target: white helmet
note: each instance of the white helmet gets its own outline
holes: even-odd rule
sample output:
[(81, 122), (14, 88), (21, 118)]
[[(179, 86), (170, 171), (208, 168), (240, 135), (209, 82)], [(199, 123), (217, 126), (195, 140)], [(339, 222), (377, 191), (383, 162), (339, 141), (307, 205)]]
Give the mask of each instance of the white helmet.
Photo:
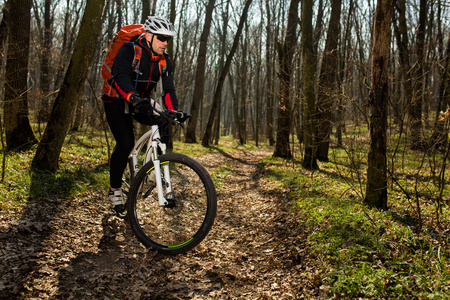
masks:
[(156, 34), (168, 36), (173, 36), (175, 35), (173, 26), (170, 22), (170, 21), (162, 17), (158, 16), (149, 16), (145, 22), (144, 26), (144, 30), (154, 34)]

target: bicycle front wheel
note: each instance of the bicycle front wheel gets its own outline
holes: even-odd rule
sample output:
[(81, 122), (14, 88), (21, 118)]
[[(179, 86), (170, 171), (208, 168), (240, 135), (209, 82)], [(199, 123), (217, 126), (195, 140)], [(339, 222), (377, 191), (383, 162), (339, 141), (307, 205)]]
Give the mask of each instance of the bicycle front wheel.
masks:
[[(164, 190), (164, 197), (168, 200), (169, 204), (163, 208), (159, 205), (154, 173), (154, 166), (152, 161), (144, 165), (133, 180), (130, 189), (127, 206), (130, 225), (138, 240), (144, 245), (152, 248), (163, 254), (177, 254), (188, 251), (200, 243), (208, 233), (212, 226), (216, 215), (217, 207), (216, 191), (212, 179), (204, 167), (196, 161), (188, 156), (176, 153), (160, 155), (161, 167), (168, 165), (172, 190), (169, 194)], [(162, 181), (165, 186), (167, 181), (162, 174)]]

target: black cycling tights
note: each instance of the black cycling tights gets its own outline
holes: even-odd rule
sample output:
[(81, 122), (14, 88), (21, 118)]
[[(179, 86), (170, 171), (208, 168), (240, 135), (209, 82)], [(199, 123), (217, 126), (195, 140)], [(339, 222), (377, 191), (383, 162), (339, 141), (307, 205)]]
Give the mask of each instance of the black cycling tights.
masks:
[(110, 186), (113, 188), (120, 188), (122, 181), (122, 175), (127, 165), (129, 155), (134, 145), (134, 132), (133, 121), (131, 113), (125, 114), (125, 105), (124, 101), (115, 101), (111, 103), (104, 103), (106, 118), (112, 133), (116, 141), (116, 144), (111, 156), (110, 167)]
[[(120, 188), (122, 183), (122, 175), (128, 163), (128, 157), (134, 145), (134, 132), (133, 119), (131, 113), (125, 114), (125, 102), (117, 99), (118, 100), (111, 103), (104, 102), (105, 114), (110, 128), (116, 141), (116, 144), (111, 156), (110, 167), (110, 186), (113, 188)], [(167, 144), (169, 138), (167, 125), (160, 125), (161, 141)]]

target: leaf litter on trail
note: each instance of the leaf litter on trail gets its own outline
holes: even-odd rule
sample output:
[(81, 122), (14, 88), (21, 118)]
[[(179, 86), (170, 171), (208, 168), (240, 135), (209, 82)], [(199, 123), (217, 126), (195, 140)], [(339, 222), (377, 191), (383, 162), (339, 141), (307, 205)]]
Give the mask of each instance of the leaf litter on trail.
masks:
[(105, 193), (95, 190), (84, 191), (72, 199), (61, 199), (57, 202), (49, 201), (27, 206), (21, 222), (1, 214), (0, 251), (0, 266), (3, 271), (0, 278), (0, 298), (47, 299), (54, 298), (83, 299), (302, 299), (321, 298), (319, 288), (314, 281), (315, 268), (303, 243), (297, 243), (302, 234), (294, 216), (287, 212), (285, 197), (287, 193), (277, 191), (272, 185), (258, 176), (257, 161), (270, 154), (264, 150), (249, 152), (234, 152), (226, 156), (219, 153), (209, 153), (198, 159), (211, 173), (225, 163), (230, 165), (230, 175), (220, 178), (222, 186), (218, 194), (218, 214), (212, 230), (201, 244), (187, 253), (176, 256), (163, 256), (143, 247), (136, 239), (127, 223), (113, 215)]

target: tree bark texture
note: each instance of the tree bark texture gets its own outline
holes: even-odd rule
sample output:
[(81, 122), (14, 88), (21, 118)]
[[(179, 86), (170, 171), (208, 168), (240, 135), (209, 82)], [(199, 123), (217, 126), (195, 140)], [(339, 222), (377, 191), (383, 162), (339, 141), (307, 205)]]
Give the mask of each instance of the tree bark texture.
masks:
[(266, 130), (266, 135), (269, 141), (269, 145), (273, 146), (275, 143), (273, 131), (273, 113), (274, 93), (273, 89), (274, 85), (273, 70), (272, 66), (274, 57), (273, 52), (274, 46), (273, 27), (271, 15), (270, 10), (269, 0), (265, 0), (267, 17), (266, 32), (267, 39), (266, 44), (266, 88), (265, 92), (267, 107), (267, 114), (266, 123), (267, 121)]
[[(399, 20), (394, 20), (394, 32), (398, 47), (399, 50), (400, 66), (401, 73), (403, 77), (403, 81), (402, 81), (406, 99), (407, 107), (410, 107), (414, 95), (412, 82), (414, 79), (411, 72), (410, 54), (408, 44), (408, 30), (406, 18), (406, 0), (397, 0), (396, 6), (397, 15)], [(399, 115), (403, 115), (401, 112)]]
[[(39, 124), (46, 122), (48, 119), (51, 108), (51, 103), (49, 95), (50, 90), (51, 86), (51, 65), (52, 53), (51, 49), (52, 43), (52, 25), (51, 8), (52, 0), (45, 0), (44, 5), (44, 19), (41, 38), (43, 42), (40, 51), (40, 87), (42, 99), (41, 105), (38, 116), (38, 120)], [(35, 6), (35, 15), (38, 15), (38, 10)]]
[(303, 57), (303, 76), (304, 80), (303, 93), (303, 98), (304, 102), (303, 109), (303, 123), (305, 152), (304, 159), (302, 164), (304, 168), (311, 169), (318, 169), (316, 154), (317, 148), (315, 144), (316, 123), (315, 94), (315, 59), (313, 53), (313, 35), (312, 24), (313, 4), (313, 0), (303, 0), (302, 19), (302, 35)]
[[(220, 37), (220, 56), (218, 69), (220, 73), (223, 68), (225, 63), (225, 59), (228, 33), (228, 28), (229, 16), (230, 0), (228, 0), (224, 11), (222, 11), (223, 23), (221, 32)], [(222, 96), (218, 100), (218, 107), (214, 125), (213, 138), (215, 145), (218, 145), (219, 140), (220, 136), (221, 118), (221, 112)]]
[(193, 95), (193, 99), (190, 111), (191, 117), (188, 124), (185, 138), (185, 142), (190, 143), (196, 143), (196, 131), (199, 115), (201, 101), (203, 97), (204, 88), (205, 68), (206, 63), (207, 43), (210, 31), (213, 11), (214, 11), (215, 0), (209, 0), (206, 10), (205, 21), (202, 34), (201, 35), (198, 55), (197, 60), (197, 65), (195, 79), (195, 83)]
[(367, 184), (366, 189), (366, 195), (364, 202), (370, 206), (385, 210), (387, 209), (387, 160), (386, 156), (387, 146), (386, 142), (387, 134), (387, 114), (388, 94), (389, 90), (388, 83), (388, 66), (390, 45), (391, 23), (393, 4), (392, 0), (378, 0), (375, 15), (374, 34), (372, 64), (372, 74), (371, 91), (369, 96), (370, 128), (370, 148), (368, 156)]
[(84, 84), (87, 78), (88, 71), (94, 57), (98, 37), (100, 32), (101, 18), (105, 2), (105, 0), (88, 0), (83, 18), (81, 22), (78, 36), (76, 40), (74, 51), (61, 87), (56, 99), (45, 131), (37, 149), (32, 165), (37, 168), (52, 171), (56, 171), (58, 167), (58, 160), (64, 140), (72, 121), (77, 102), (84, 90)]
[(417, 60), (413, 67), (412, 71), (414, 78), (413, 95), (409, 113), (411, 124), (411, 149), (419, 149), (423, 148), (422, 133), (422, 108), (424, 93), (424, 78), (425, 76), (423, 71), (424, 57), (425, 32), (427, 17), (427, 0), (420, 0), (419, 15), (419, 22), (416, 34), (416, 52)]
[(332, 0), (332, 7), (330, 21), (328, 28), (327, 37), (324, 53), (319, 82), (317, 109), (317, 122), (318, 126), (317, 135), (317, 159), (324, 161), (328, 161), (328, 153), (329, 149), (332, 114), (332, 110), (335, 105), (335, 99), (339, 96), (336, 92), (336, 82), (337, 60), (338, 56), (337, 51), (339, 37), (340, 27), (341, 0)]
[(242, 49), (242, 54), (240, 60), (240, 65), (238, 66), (239, 72), (239, 79), (237, 83), (239, 87), (240, 93), (238, 108), (238, 118), (235, 119), (238, 132), (238, 140), (240, 145), (244, 145), (246, 142), (246, 126), (247, 122), (246, 103), (249, 96), (249, 81), (247, 76), (245, 76), (249, 62), (247, 57), (248, 51), (248, 25), (249, 24), (245, 23), (245, 37), (243, 34)]
[(142, 0), (142, 9), (141, 22), (143, 25), (150, 14), (150, 1), (148, 0)]
[(44, 20), (43, 47), (41, 55), (41, 86), (42, 92), (45, 96), (50, 90), (50, 63), (51, 59), (52, 31), (51, 24), (52, 26), (51, 10), (51, 6), (52, 0), (45, 0)]
[(291, 112), (292, 112), (290, 97), (290, 89), (292, 66), (292, 61), (295, 50), (297, 37), (296, 36), (296, 30), (298, 22), (299, 0), (291, 0), (288, 16), (287, 30), (285, 40), (283, 44), (278, 44), (278, 50), (280, 65), (280, 90), (279, 111), (277, 121), (277, 126), (275, 148), (273, 156), (277, 157), (288, 158), (292, 157), (289, 140), (292, 120)]
[(9, 10), (6, 17), (7, 21), (8, 35), (7, 57), (5, 77), (5, 89), (4, 116), (6, 143), (8, 149), (20, 149), (28, 147), (37, 142), (37, 140), (31, 127), (28, 115), (28, 104), (27, 100), (28, 88), (27, 84), (28, 76), (28, 64), (30, 36), (31, 0), (11, 0), (9, 3)]
[[(171, 0), (170, 3), (170, 21), (173, 25), (175, 23), (176, 13), (176, 0)], [(174, 56), (174, 43), (172, 42), (173, 43), (169, 43), (166, 50), (169, 55), (173, 60), (175, 62), (176, 60), (176, 58)], [(174, 65), (174, 70), (175, 68), (175, 64)]]

